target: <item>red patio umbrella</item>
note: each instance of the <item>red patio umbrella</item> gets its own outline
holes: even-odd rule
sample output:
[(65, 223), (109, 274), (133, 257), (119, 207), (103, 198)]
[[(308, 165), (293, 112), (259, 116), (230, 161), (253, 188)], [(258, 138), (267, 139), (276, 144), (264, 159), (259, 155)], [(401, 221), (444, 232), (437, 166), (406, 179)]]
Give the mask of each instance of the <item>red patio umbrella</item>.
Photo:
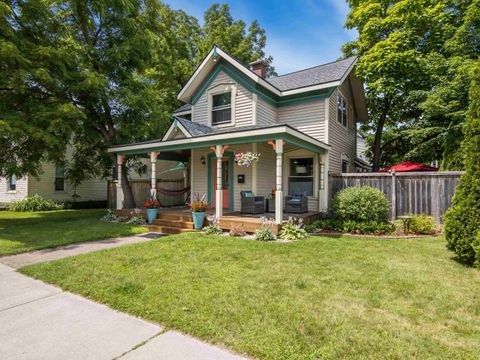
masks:
[(378, 172), (386, 172), (393, 171), (393, 170), (397, 172), (429, 172), (438, 171), (438, 168), (433, 167), (415, 163), (407, 161), (381, 170)]

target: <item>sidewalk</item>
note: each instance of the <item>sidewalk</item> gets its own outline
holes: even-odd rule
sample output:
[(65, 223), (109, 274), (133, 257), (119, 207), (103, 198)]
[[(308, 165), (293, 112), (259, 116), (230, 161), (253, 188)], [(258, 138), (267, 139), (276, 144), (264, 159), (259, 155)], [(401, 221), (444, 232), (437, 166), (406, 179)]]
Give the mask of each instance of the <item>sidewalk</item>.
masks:
[[(105, 305), (94, 302), (18, 273), (11, 267), (0, 264), (0, 357), (11, 360), (48, 359), (67, 359), (71, 360), (102, 359), (110, 360), (117, 359), (139, 360), (150, 359), (186, 360), (190, 359), (201, 360), (240, 360), (245, 359), (226, 350), (203, 342), (175, 331), (167, 331), (160, 325), (151, 323), (111, 309)], [(4, 257), (0, 261), (12, 264), (16, 268), (29, 264), (56, 259), (137, 242), (146, 241), (150, 238), (138, 236), (133, 239), (122, 238), (65, 246), (61, 248), (42, 250), (26, 254)]]

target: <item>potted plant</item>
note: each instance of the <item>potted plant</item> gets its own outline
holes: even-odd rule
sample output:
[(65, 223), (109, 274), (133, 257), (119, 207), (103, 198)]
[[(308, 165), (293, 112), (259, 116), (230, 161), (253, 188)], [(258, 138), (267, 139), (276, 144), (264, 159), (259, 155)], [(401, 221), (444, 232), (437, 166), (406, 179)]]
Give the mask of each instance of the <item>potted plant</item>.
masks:
[(242, 153), (244, 152), (240, 153), (235, 154), (235, 161), (238, 165), (239, 166), (243, 166), (247, 167), (251, 166), (254, 162), (258, 162), (261, 154), (259, 153), (248, 152)]
[(160, 202), (154, 198), (151, 198), (143, 204), (146, 209), (147, 219), (147, 224), (152, 224), (153, 222), (157, 217), (158, 213), (158, 209), (160, 206)]
[(196, 194), (194, 199), (193, 199), (189, 205), (192, 211), (192, 216), (194, 224), (195, 229), (199, 230), (202, 229), (204, 224), (206, 212), (209, 209), (210, 205), (206, 200), (205, 202), (205, 194), (200, 198), (198, 194)]

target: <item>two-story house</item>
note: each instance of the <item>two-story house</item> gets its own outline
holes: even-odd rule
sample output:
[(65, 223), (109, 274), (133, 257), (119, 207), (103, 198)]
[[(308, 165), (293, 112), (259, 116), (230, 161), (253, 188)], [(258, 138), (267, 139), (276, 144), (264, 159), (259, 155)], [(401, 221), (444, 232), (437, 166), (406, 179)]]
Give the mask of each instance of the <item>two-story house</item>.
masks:
[[(268, 196), (275, 188), (275, 220), (278, 225), (283, 220), (284, 198), (287, 194), (302, 193), (308, 197), (308, 212), (325, 212), (328, 206), (328, 177), (330, 173), (354, 172), (356, 156), (356, 124), (367, 120), (367, 111), (362, 82), (353, 74), (357, 58), (350, 58), (271, 78), (266, 78), (267, 69), (262, 61), (253, 62), (249, 69), (220, 48), (214, 47), (198, 67), (177, 97), (186, 104), (174, 112), (173, 121), (168, 131), (159, 139), (146, 142), (114, 146), (108, 150), (117, 154), (119, 164), (129, 155), (149, 156), (153, 165), (158, 160), (175, 158), (186, 163), (189, 167), (191, 194), (206, 194), (216, 212), (217, 217), (222, 218), (224, 211), (241, 211), (240, 191), (251, 191), (256, 195)], [(235, 162), (235, 154), (250, 152), (259, 154), (259, 160), (250, 166), (241, 166)], [(122, 191), (118, 183), (117, 208), (122, 208)], [(152, 181), (155, 181), (155, 166), (152, 166)]]

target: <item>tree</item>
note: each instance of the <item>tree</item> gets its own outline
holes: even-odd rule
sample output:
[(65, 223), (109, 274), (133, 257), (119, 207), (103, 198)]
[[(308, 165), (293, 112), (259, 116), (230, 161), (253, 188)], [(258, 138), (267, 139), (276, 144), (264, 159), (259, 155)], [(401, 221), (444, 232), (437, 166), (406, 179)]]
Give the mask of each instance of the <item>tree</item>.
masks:
[[(356, 72), (365, 82), (370, 115), (370, 122), (366, 129), (374, 133), (371, 143), (374, 171), (383, 165), (382, 155), (390, 152), (391, 145), (409, 141), (399, 129), (404, 128), (410, 132), (410, 140), (421, 144), (425, 141), (417, 141), (414, 135), (427, 135), (416, 130), (423, 128), (417, 126), (418, 121), (423, 121), (422, 110), (419, 106), (419, 92), (427, 92), (432, 86), (428, 56), (441, 51), (445, 41), (453, 31), (451, 24), (452, 15), (448, 10), (450, 4), (446, 1), (418, 0), (389, 1), (379, 0), (350, 0), (351, 9), (345, 26), (359, 31), (358, 39), (345, 45), (343, 49), (346, 55), (360, 55), (361, 59)], [(396, 131), (385, 143), (383, 140), (383, 132), (386, 127)]]
[(242, 20), (234, 20), (230, 13), (230, 9), (228, 4), (221, 4), (215, 3), (205, 12), (204, 19), (204, 25), (201, 30), (201, 34), (198, 43), (198, 50), (197, 63), (199, 63), (208, 53), (215, 44), (232, 55), (243, 64), (247, 65), (255, 60), (262, 59), (267, 63), (270, 75), (276, 74), (271, 64), (274, 59), (270, 56), (266, 57), (265, 50), (266, 42), (267, 38), (264, 30), (256, 20), (251, 23), (247, 31), (247, 24)]
[(449, 249), (455, 252), (460, 260), (470, 265), (480, 267), (480, 60), (478, 60), (472, 74), (472, 80), (470, 88), (470, 104), (467, 118), (464, 128), (465, 137), (462, 143), (462, 151), (465, 157), (464, 161), (466, 170), (455, 192), (452, 202), (452, 206), (447, 212), (445, 216), (445, 231)]

